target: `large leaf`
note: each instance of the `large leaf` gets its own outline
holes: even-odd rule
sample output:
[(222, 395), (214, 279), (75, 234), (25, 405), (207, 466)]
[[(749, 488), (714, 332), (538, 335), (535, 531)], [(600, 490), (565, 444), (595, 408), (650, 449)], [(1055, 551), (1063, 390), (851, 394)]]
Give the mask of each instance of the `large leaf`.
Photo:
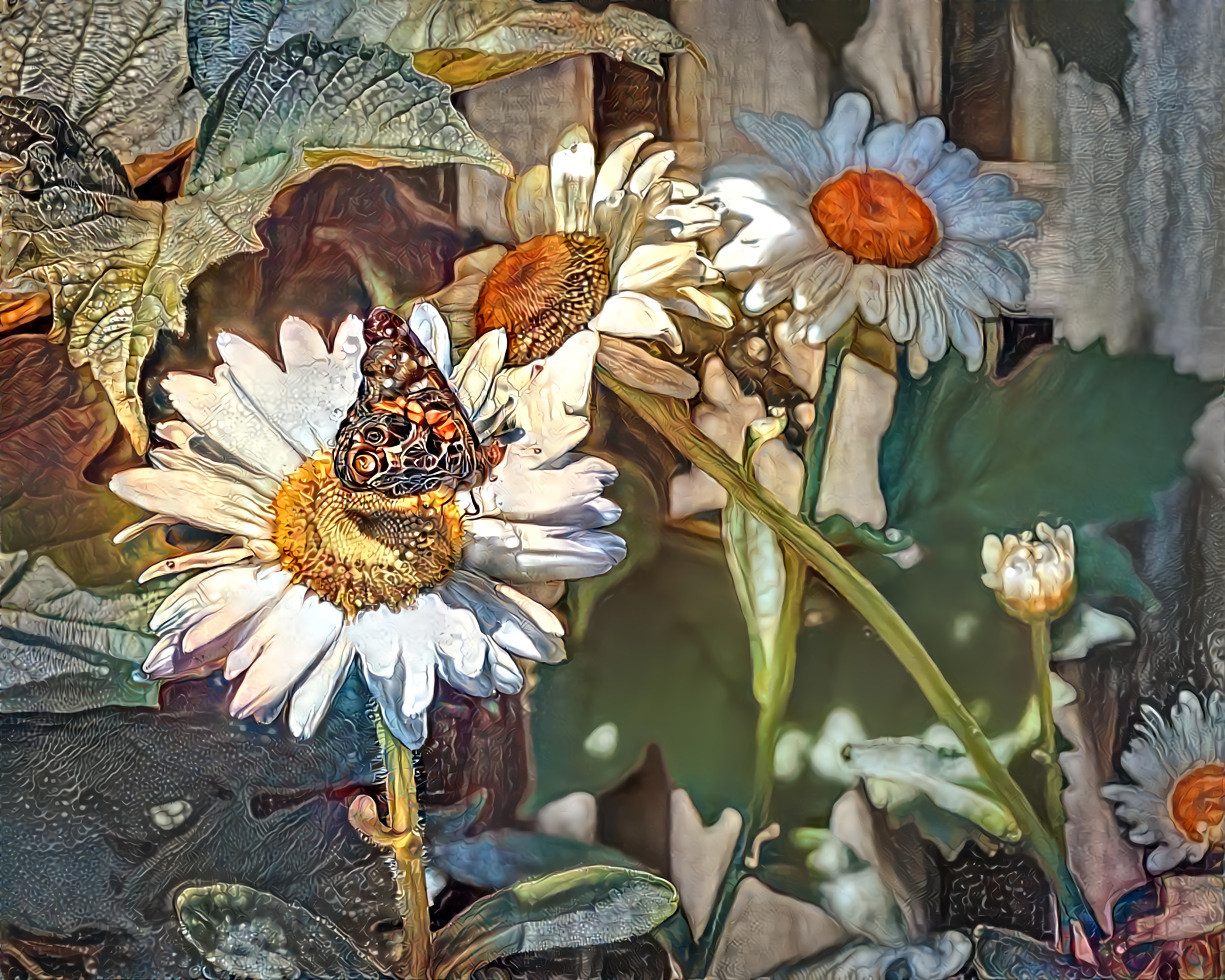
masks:
[(201, 90), (211, 96), (255, 50), (280, 44), (289, 36), (307, 30), (327, 39), (357, 38), (367, 43), (384, 43), (397, 52), (414, 55), (414, 68), (458, 89), (579, 54), (599, 53), (662, 73), (660, 55), (686, 50), (687, 41), (667, 23), (645, 13), (615, 4), (598, 13), (574, 3), (542, 3), (532, 0), (326, 0), (187, 0), (188, 46), (193, 76)]
[(8, 335), (0, 338), (0, 533), (6, 549), (47, 555), (81, 584), (89, 586), (127, 582), (152, 561), (166, 555), (159, 535), (146, 535), (118, 547), (111, 542), (115, 532), (145, 516), (141, 510), (117, 498), (106, 486), (110, 473), (138, 462), (125, 440), (115, 438), (119, 425), (100, 388), (69, 365), (64, 348), (42, 335)]
[(217, 884), (183, 889), (176, 898), (175, 907), (184, 934), (212, 966), (233, 976), (269, 980), (307, 976), (362, 980), (386, 975), (335, 926), (302, 906), (241, 884)]
[[(204, 269), (231, 254), (263, 248), (255, 227), (279, 191), (321, 167), (339, 163), (418, 166), (464, 161), (508, 172), (506, 161), (474, 133), (450, 102), (448, 88), (413, 71), (410, 58), (353, 40), (324, 44), (304, 34), (291, 39), (275, 51), (257, 53), (219, 90), (201, 125), (195, 160), (182, 196), (162, 205), (68, 185), (30, 199), (20, 190), (30, 163), (0, 176), (0, 205), (12, 211), (11, 231), (28, 239), (3, 273), (47, 283), (55, 300), (57, 330), (66, 335), (74, 363), (88, 364), (110, 398), (137, 448), (143, 452), (148, 436), (137, 389), (141, 365), (160, 331), (182, 332), (184, 321), (183, 296), (188, 283)], [(26, 110), (15, 106), (1, 121)], [(12, 253), (6, 232), (5, 255)]]
[(972, 527), (974, 535), (1026, 526), (1045, 513), (1080, 527), (1149, 516), (1152, 495), (1183, 475), (1182, 457), (1192, 440), (1190, 427), (1220, 387), (1175, 374), (1169, 359), (1141, 354), (1110, 356), (1099, 344), (1079, 352), (1057, 345), (999, 384), (984, 374), (970, 374), (952, 358), (934, 365), (926, 379), (904, 383), (882, 454), (890, 521), (914, 533), (922, 544), (938, 545), (942, 526)]
[(188, 78), (187, 45), (183, 0), (124, 0), (118, 3), (101, 0), (14, 0), (0, 17), (0, 95), (23, 95), (58, 104), (99, 145), (114, 151), (125, 164), (141, 156), (169, 150), (192, 138), (204, 104), (199, 92), (184, 88)]
[(604, 866), (589, 866), (521, 882), (479, 900), (437, 933), (434, 940), (435, 977), (466, 976), (495, 959), (520, 952), (605, 944), (649, 933), (677, 910), (678, 897), (671, 883), (642, 871)]
[(145, 630), (152, 611), (168, 591), (166, 587), (136, 592), (115, 590), (93, 593), (82, 590), (46, 557), (31, 560), (26, 552), (0, 553), (0, 713), (19, 711), (75, 711), (107, 705), (156, 706), (158, 685), (138, 678), (135, 670), (153, 645), (154, 638)]

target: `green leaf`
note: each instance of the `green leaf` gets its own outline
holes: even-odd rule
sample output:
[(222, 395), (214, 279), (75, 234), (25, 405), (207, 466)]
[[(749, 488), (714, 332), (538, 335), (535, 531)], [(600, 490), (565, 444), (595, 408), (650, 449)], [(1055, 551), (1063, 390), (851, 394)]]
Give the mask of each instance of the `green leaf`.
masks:
[(428, 837), (430, 863), (453, 880), (485, 889), (506, 888), (523, 879), (595, 864), (617, 867), (638, 868), (639, 864), (614, 849), (540, 833), (510, 829), (501, 829), (472, 836), (443, 840)]
[(308, 29), (322, 39), (356, 38), (368, 44), (383, 44), (402, 54), (414, 56), (414, 68), (459, 89), (575, 55), (598, 53), (634, 63), (662, 75), (661, 56), (686, 50), (689, 42), (667, 23), (641, 11), (614, 4), (597, 13), (575, 3), (508, 0), (332, 0), (187, 0), (188, 46), (193, 76), (201, 90), (210, 97), (254, 51), (279, 44), (292, 35)]
[(434, 940), (435, 977), (464, 977), (497, 958), (520, 952), (606, 944), (649, 933), (677, 910), (678, 897), (671, 883), (643, 871), (605, 866), (592, 866), (566, 871), (519, 883), (477, 901), (436, 934)]
[(1133, 43), (1136, 28), (1126, 15), (1131, 0), (1021, 0), (1021, 22), (1030, 44), (1048, 43), (1061, 70), (1074, 63), (1095, 80), (1109, 86), (1120, 102), (1124, 103), (1123, 76), (1136, 58)]
[(156, 706), (159, 684), (139, 679), (135, 670), (153, 646), (154, 638), (145, 630), (152, 611), (169, 590), (169, 585), (136, 592), (112, 589), (93, 593), (82, 590), (47, 557), (31, 560), (26, 552), (0, 553), (0, 712), (33, 711), (71, 712), (105, 705)]
[(237, 977), (270, 980), (308, 976), (360, 980), (387, 975), (351, 942), (335, 925), (298, 905), (238, 883), (184, 888), (176, 897), (175, 908), (183, 933), (213, 967)]
[(1191, 425), (1221, 388), (1175, 372), (1169, 359), (1145, 354), (1108, 355), (1100, 343), (1077, 353), (1062, 345), (1051, 348), (1000, 384), (984, 374), (971, 374), (953, 357), (934, 365), (925, 379), (904, 381), (882, 453), (882, 467), (891, 523), (913, 532), (921, 544), (941, 547), (948, 527), (977, 535), (1028, 526), (1045, 514), (1080, 527), (1145, 517), (1152, 513), (1152, 495), (1183, 476), (1182, 456), (1192, 442)]
[[(74, 364), (87, 364), (106, 392), (138, 452), (147, 447), (148, 435), (137, 388), (142, 363), (160, 331), (182, 333), (185, 317), (183, 297), (188, 284), (200, 271), (232, 254), (264, 247), (255, 229), (279, 191), (320, 168), (339, 163), (412, 167), (463, 161), (508, 173), (506, 161), (474, 133), (450, 102), (448, 88), (413, 71), (410, 58), (354, 40), (324, 44), (308, 35), (292, 38), (275, 51), (257, 53), (221, 88), (203, 120), (185, 195), (163, 205), (85, 189), (69, 182), (31, 200), (21, 194), (31, 164), (0, 173), (0, 205), (12, 210), (11, 230), (25, 238), (24, 246), (14, 253), (7, 228), (4, 254), (17, 256), (3, 274), (47, 283), (53, 295), (58, 333), (66, 336)], [(0, 124), (18, 114), (18, 106), (0, 115)]]
[(0, 23), (0, 96), (20, 95), (55, 103), (100, 146), (110, 149), (126, 164), (141, 156), (169, 150), (192, 138), (204, 106), (199, 92), (184, 89), (188, 78), (187, 39), (182, 0), (125, 0), (119, 3), (97, 0), (24, 0), (4, 5)]

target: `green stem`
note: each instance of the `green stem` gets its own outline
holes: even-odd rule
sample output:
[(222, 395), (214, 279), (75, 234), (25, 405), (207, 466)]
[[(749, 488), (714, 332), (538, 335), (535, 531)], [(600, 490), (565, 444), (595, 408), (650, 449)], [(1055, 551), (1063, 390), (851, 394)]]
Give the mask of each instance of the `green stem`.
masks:
[(914, 680), (942, 722), (955, 732), (986, 782), (1010, 810), (1030, 850), (1049, 877), (1060, 905), (1080, 922), (1088, 937), (1100, 937), (1102, 932), (1064, 862), (1059, 845), (1043, 825), (1019, 786), (993, 753), (989, 741), (912, 630), (875, 587), (828, 542), (770, 495), (760, 493), (741, 468), (691, 422), (686, 404), (630, 388), (597, 365), (598, 378), (693, 463), (713, 477), (735, 499), (766, 524), (856, 610), (881, 637)]
[(843, 359), (853, 340), (856, 318), (853, 317), (826, 342), (826, 354), (821, 385), (815, 400), (816, 417), (805, 444), (805, 466), (809, 475), (805, 484), (802, 513), (812, 516), (816, 513), (824, 461), (831, 433), (831, 423), (837, 390), (837, 378)]
[(1050, 677), (1051, 649), (1050, 621), (1046, 617), (1030, 623), (1032, 652), (1040, 716), (1040, 729), (1038, 745), (1031, 754), (1034, 759), (1042, 765), (1044, 773), (1044, 794), (1046, 825), (1057, 840), (1062, 840), (1062, 830), (1064, 821), (1061, 798), (1063, 777), (1058, 761), (1053, 713), (1053, 701)]
[(388, 829), (392, 837), (391, 845), (399, 872), (397, 896), (404, 932), (401, 958), (399, 964), (403, 976), (416, 980), (429, 975), (430, 944), (429, 903), (424, 874), (423, 851), (413, 753), (390, 732), (380, 714), (376, 714), (376, 728), (387, 772), (386, 785), (388, 812)]

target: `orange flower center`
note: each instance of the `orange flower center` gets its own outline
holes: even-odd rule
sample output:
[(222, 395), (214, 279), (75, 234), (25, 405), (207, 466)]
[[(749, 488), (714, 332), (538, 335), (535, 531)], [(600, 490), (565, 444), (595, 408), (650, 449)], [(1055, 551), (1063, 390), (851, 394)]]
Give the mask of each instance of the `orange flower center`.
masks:
[(281, 553), (281, 565), (297, 581), (354, 617), (360, 609), (384, 604), (396, 609), (414, 601), (419, 592), (444, 582), (459, 561), (464, 541), (464, 518), (451, 490), (440, 490), (414, 497), (390, 497), (376, 492), (347, 490), (334, 475), (331, 452), (325, 451), (311, 458), (281, 483), (274, 505), (274, 540)]
[(497, 263), (485, 280), (478, 297), (475, 321), (477, 335), (503, 327), (508, 335), (508, 364), (520, 365), (555, 352), (565, 340), (584, 327), (599, 310), (609, 295), (609, 248), (601, 238), (579, 234), (554, 234), (539, 236), (514, 248)]
[(1191, 841), (1201, 842), (1207, 839), (1210, 843), (1221, 844), (1225, 835), (1225, 766), (1219, 763), (1211, 763), (1193, 770), (1180, 778), (1170, 794), (1169, 807), (1171, 818)]
[(914, 189), (893, 174), (881, 170), (847, 171), (821, 187), (809, 204), (812, 216), (830, 243), (853, 257), (856, 262), (867, 262), (897, 268), (912, 266), (927, 256), (938, 242), (938, 229), (934, 213)]

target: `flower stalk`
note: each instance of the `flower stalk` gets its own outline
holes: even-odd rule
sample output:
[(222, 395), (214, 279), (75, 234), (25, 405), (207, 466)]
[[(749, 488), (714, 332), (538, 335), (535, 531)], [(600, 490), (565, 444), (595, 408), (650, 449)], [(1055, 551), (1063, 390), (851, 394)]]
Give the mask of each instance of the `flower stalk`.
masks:
[(1050, 676), (1051, 646), (1050, 619), (1045, 617), (1030, 622), (1031, 644), (1040, 715), (1040, 729), (1038, 746), (1030, 754), (1044, 769), (1044, 798), (1047, 827), (1066, 850), (1063, 840), (1064, 817), (1061, 799), (1063, 780), (1056, 747), (1052, 689)]
[(404, 931), (399, 968), (403, 977), (424, 978), (429, 975), (430, 944), (429, 900), (426, 888), (423, 858), (424, 847), (420, 829), (420, 812), (412, 751), (399, 742), (386, 726), (380, 712), (376, 712), (376, 728), (386, 770), (386, 786), (388, 813), (388, 843), (392, 850), (398, 870), (397, 898)]
[(714, 478), (728, 494), (776, 533), (783, 545), (790, 548), (845, 598), (880, 636), (915, 681), (940, 720), (958, 736), (982, 776), (1012, 814), (1031, 853), (1047, 873), (1061, 908), (1078, 921), (1088, 937), (1100, 937), (1101, 930), (1063, 859), (1060, 846), (1042, 822), (1015, 780), (996, 758), (982, 730), (912, 630), (875, 587), (840, 554), (835, 547), (769, 495), (761, 493), (744, 470), (691, 422), (686, 406), (676, 401), (629, 388), (597, 365), (598, 378), (692, 462)]

